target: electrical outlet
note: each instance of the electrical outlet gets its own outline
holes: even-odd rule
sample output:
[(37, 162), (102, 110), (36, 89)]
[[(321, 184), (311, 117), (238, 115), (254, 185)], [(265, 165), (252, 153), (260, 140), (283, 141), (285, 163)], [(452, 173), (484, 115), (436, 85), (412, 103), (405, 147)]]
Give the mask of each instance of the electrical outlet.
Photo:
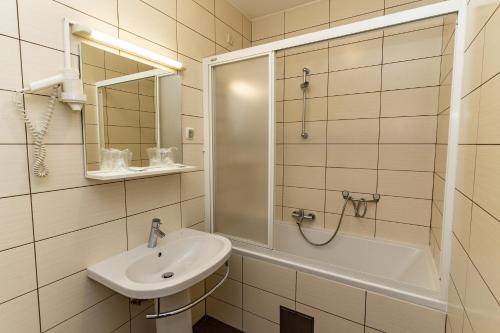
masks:
[(195, 133), (194, 128), (186, 128), (185, 131), (185, 139), (188, 140), (193, 140), (194, 138)]

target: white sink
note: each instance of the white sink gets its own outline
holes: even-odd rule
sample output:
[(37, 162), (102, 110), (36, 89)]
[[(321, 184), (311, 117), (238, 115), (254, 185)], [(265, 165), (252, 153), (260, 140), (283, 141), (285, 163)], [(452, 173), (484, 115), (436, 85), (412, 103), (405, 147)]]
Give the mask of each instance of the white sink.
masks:
[[(231, 241), (221, 236), (189, 229), (182, 229), (166, 235), (161, 244), (155, 248), (147, 248), (147, 243), (131, 250), (109, 258), (92, 266), (87, 268), (88, 276), (115, 291), (130, 298), (139, 299), (153, 299), (173, 295), (187, 289), (206, 278), (213, 273), (228, 260), (231, 252)], [(172, 277), (164, 277), (164, 273), (169, 275), (173, 273)]]

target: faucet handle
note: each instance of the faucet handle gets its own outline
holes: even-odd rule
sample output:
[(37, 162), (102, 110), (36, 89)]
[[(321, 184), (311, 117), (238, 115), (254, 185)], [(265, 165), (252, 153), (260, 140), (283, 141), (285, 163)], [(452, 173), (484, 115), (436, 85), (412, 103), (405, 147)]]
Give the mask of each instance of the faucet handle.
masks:
[(157, 227), (162, 224), (160, 219), (158, 218), (154, 218), (153, 217), (152, 222), (153, 227)]

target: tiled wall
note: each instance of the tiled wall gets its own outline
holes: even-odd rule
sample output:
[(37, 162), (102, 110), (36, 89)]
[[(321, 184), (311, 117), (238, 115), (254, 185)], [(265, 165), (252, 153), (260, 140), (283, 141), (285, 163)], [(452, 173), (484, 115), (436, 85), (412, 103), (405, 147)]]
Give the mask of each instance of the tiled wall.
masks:
[[(279, 313), (281, 305), (314, 317), (315, 333), (343, 332), (347, 333), (405, 332), (410, 333), (444, 333), (445, 321), (445, 314), (431, 309), (356, 288), (330, 280), (244, 256), (232, 255), (230, 262), (231, 271), (228, 280), (207, 300), (207, 314), (242, 330), (247, 333), (279, 333), (280, 318)], [(213, 285), (221, 278), (217, 274), (208, 279), (207, 285)]]
[(500, 130), (499, 126), (500, 94), (500, 41), (498, 32), (500, 31), (500, 1), (485, 1), (471, 0), (468, 5), (468, 22), (466, 38), (465, 67), (462, 96), (459, 144), (459, 151), (455, 198), (451, 274), (449, 293), (448, 333), (467, 333), (472, 332), (491, 333), (500, 331), (500, 212), (499, 208), (500, 188)]
[[(101, 89), (103, 110), (104, 144), (106, 148), (127, 149), (132, 153), (131, 165), (138, 166), (149, 166), (147, 149), (156, 146), (155, 131), (155, 87), (154, 78), (145, 78), (140, 80), (116, 84)], [(82, 48), (82, 75), (84, 84), (91, 86), (86, 88), (87, 93), (95, 92), (95, 82), (132, 74), (152, 69), (153, 67), (83, 43)], [(98, 139), (99, 131), (97, 123), (99, 116), (97, 108), (97, 98), (89, 95), (85, 107), (85, 118), (86, 162), (89, 170), (99, 170), (98, 145)]]
[[(301, 208), (314, 212), (317, 218), (312, 227), (336, 228), (343, 203), (341, 190), (349, 190), (353, 196), (371, 199), (371, 193), (380, 193), (382, 197), (378, 205), (370, 204), (365, 218), (353, 218), (353, 205), (349, 205), (341, 230), (366, 236), (427, 245), (430, 241), (430, 228), (439, 97), (440, 69), (442, 50), (443, 18), (436, 18), (421, 22), (286, 50), (278, 53), (276, 65), (278, 80), (276, 84), (277, 117), (276, 218), (294, 223), (290, 215), (294, 209)], [(423, 1), (397, 6), (393, 3), (373, 1), (331, 1), (324, 0), (252, 21), (253, 39), (257, 43), (290, 36), (430, 3)], [(302, 105), (301, 78), (303, 66), (310, 69), (306, 126), (310, 138), (303, 140), (300, 135)]]
[[(202, 140), (203, 136), (201, 61), (202, 57), (249, 45), (251, 31), (249, 22), (233, 7), (223, 0), (164, 0), (103, 0), (99, 1), (63, 0), (1, 0), (0, 5), (0, 74), (0, 270), (0, 332), (7, 332), (154, 332), (154, 321), (145, 321), (144, 316), (148, 302), (139, 307), (129, 305), (128, 300), (93, 282), (86, 277), (85, 267), (146, 241), (151, 218), (161, 217), (165, 231), (186, 227), (202, 228), (204, 218), (203, 171), (160, 177), (104, 183), (84, 179), (81, 114), (58, 104), (47, 136), (50, 177), (41, 179), (32, 175), (31, 139), (13, 105), (14, 91), (31, 81), (53, 75), (63, 67), (62, 22), (63, 16), (90, 25), (96, 29), (180, 60), (187, 68), (183, 73), (182, 126), (195, 128), (195, 139), (184, 145), (184, 162), (202, 167)], [(25, 105), (37, 117), (46, 107), (48, 99), (43, 92), (25, 95)], [(195, 313), (196, 318), (205, 312), (202, 304)], [(232, 45), (226, 43), (226, 33), (232, 34)], [(202, 285), (196, 288), (199, 294), (204, 289)], [(78, 63), (77, 57), (73, 56), (74, 64)]]

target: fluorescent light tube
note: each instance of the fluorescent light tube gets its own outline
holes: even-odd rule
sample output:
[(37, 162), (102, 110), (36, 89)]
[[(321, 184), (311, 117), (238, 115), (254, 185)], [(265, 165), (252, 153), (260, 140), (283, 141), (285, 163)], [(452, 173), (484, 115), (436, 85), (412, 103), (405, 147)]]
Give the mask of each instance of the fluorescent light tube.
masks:
[(110, 47), (121, 50), (126, 52), (146, 59), (180, 71), (183, 67), (182, 63), (170, 58), (163, 56), (151, 51), (133, 44), (95, 30), (83, 25), (75, 24), (72, 29), (73, 34), (98, 42)]

